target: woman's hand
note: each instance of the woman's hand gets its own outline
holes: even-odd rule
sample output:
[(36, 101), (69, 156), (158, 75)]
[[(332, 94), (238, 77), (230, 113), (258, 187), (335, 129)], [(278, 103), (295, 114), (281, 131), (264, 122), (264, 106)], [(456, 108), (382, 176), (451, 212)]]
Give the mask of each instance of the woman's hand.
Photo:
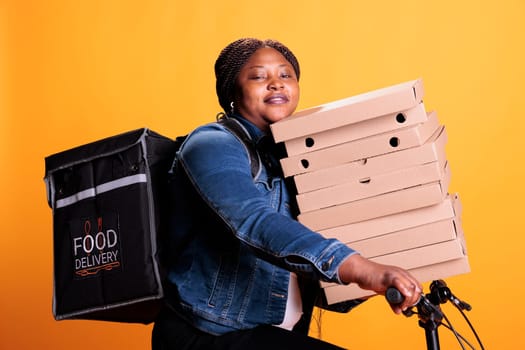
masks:
[(358, 254), (353, 254), (340, 265), (339, 274), (341, 280), (346, 283), (354, 283), (358, 284), (360, 288), (374, 291), (379, 294), (384, 295), (388, 287), (395, 287), (406, 298), (400, 305), (391, 305), (394, 312), (398, 314), (417, 303), (422, 291), (422, 286), (418, 281), (405, 270), (398, 267), (380, 264), (365, 258)]

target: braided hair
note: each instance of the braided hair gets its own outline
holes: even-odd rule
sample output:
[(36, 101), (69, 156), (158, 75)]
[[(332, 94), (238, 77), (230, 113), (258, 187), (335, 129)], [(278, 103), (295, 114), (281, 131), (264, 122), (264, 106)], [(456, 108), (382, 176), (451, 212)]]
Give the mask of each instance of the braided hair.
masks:
[(239, 73), (242, 67), (255, 51), (264, 47), (269, 47), (274, 49), (281, 53), (292, 66), (299, 81), (300, 71), (299, 64), (295, 56), (286, 46), (279, 42), (271, 39), (263, 40), (252, 38), (241, 38), (231, 43), (222, 50), (215, 63), (216, 91), (220, 106), (222, 107), (226, 114), (230, 114), (231, 104), (234, 100), (236, 91), (236, 81)]

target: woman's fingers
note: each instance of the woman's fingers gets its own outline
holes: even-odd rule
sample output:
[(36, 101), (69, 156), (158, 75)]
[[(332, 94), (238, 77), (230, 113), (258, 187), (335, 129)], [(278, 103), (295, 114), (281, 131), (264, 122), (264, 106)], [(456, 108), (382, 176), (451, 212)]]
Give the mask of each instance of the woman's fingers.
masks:
[(348, 283), (357, 283), (361, 288), (365, 289), (372, 290), (379, 294), (384, 294), (389, 287), (395, 287), (404, 297), (404, 301), (398, 305), (392, 305), (393, 311), (398, 314), (410, 307), (414, 305), (418, 302), (422, 291), (422, 287), (418, 280), (405, 270), (395, 266), (379, 264), (369, 260), (359, 255), (352, 255), (342, 264), (339, 273), (342, 280)]

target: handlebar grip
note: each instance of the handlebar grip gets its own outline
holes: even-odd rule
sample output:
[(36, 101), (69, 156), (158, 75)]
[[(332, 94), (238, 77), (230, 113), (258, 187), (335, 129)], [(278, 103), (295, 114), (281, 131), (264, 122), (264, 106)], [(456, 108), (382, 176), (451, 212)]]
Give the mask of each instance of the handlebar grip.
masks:
[(386, 290), (385, 295), (385, 297), (388, 302), (393, 305), (400, 304), (404, 301), (404, 297), (398, 289), (394, 287), (390, 287)]

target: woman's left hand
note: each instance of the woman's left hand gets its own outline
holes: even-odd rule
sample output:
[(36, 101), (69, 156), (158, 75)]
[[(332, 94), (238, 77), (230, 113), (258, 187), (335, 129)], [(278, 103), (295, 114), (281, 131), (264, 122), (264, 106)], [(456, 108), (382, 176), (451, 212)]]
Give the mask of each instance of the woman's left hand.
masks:
[(380, 264), (365, 258), (358, 254), (353, 254), (340, 265), (339, 274), (341, 280), (346, 283), (354, 283), (358, 284), (360, 288), (370, 290), (383, 295), (389, 287), (396, 287), (404, 297), (404, 301), (397, 305), (391, 305), (394, 312), (398, 314), (417, 303), (420, 297), (422, 291), (422, 287), (418, 280), (413, 277), (409, 272), (401, 268), (394, 266)]

